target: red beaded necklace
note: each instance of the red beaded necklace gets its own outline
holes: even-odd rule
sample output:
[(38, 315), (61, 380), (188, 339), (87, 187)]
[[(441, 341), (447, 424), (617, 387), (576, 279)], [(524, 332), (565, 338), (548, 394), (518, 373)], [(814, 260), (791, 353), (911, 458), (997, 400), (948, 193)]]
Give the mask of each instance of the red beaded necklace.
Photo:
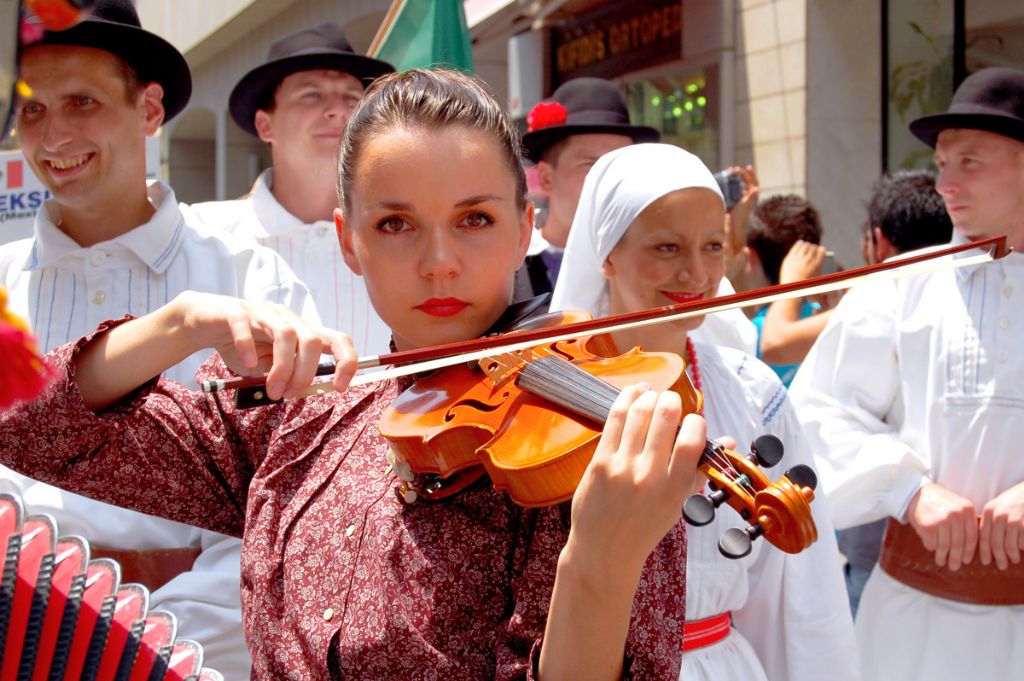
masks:
[(686, 358), (687, 368), (691, 371), (693, 385), (698, 391), (702, 391), (701, 377), (698, 362), (698, 360), (691, 337), (686, 337)]
[[(699, 366), (696, 352), (691, 338), (687, 335), (685, 349), (686, 355), (685, 359), (686, 363), (686, 367), (690, 372), (694, 388), (699, 392), (702, 392), (702, 384)], [(697, 413), (703, 417), (703, 407)]]

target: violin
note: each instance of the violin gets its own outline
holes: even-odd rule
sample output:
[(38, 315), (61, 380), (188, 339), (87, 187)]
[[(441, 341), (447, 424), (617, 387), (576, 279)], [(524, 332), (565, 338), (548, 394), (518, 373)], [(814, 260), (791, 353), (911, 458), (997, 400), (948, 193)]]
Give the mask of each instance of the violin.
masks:
[[(506, 490), (513, 502), (530, 508), (554, 504), (571, 499), (596, 448), (612, 404), (623, 387), (646, 381), (654, 390), (672, 390), (681, 396), (685, 413), (700, 412), (704, 399), (687, 377), (684, 360), (676, 354), (642, 352), (637, 348), (617, 356), (607, 336), (584, 336), (494, 355), (472, 363), (460, 363), (420, 378), (389, 407), (379, 423), (380, 433), (390, 442), (389, 462), (402, 482), (401, 492), (407, 500), (447, 498), (487, 475), (496, 488)], [(772, 467), (782, 458), (783, 446), (774, 436), (761, 436), (752, 447), (752, 454), (746, 457), (708, 440), (698, 466), (709, 477), (709, 495), (693, 495), (684, 506), (684, 517), (694, 526), (710, 523), (717, 507), (725, 502), (751, 523), (747, 527), (728, 530), (719, 543), (720, 552), (733, 559), (747, 555), (759, 535), (786, 552), (797, 553), (815, 541), (818, 534), (809, 509), (817, 479), (809, 467), (797, 466), (773, 484), (759, 467)], [(534, 318), (516, 326), (513, 330), (531, 329), (589, 320), (587, 312), (568, 311)], [(414, 487), (417, 476), (425, 476), (427, 483)]]
[[(350, 386), (446, 368), (419, 380), (412, 390), (398, 399), (380, 426), (392, 443), (391, 461), (408, 497), (443, 498), (488, 474), (519, 503), (534, 507), (570, 499), (593, 453), (607, 413), (621, 386), (644, 381), (656, 388), (677, 390), (691, 411), (699, 410), (702, 397), (688, 382), (681, 357), (633, 351), (612, 359), (613, 369), (600, 354), (600, 334), (788, 298), (847, 288), (854, 284), (988, 262), (1009, 253), (1004, 235), (760, 290), (587, 321), (561, 317), (557, 326), (551, 321), (521, 323), (509, 334), (431, 347), (399, 351), (359, 359), (359, 369), (391, 364), (393, 368), (354, 377)], [(744, 456), (708, 441), (699, 468), (710, 478), (708, 496), (694, 495), (684, 504), (683, 515), (693, 525), (708, 524), (721, 504), (727, 503), (751, 524), (725, 532), (718, 547), (730, 558), (746, 555), (759, 535), (786, 552), (797, 553), (816, 540), (816, 531), (809, 509), (817, 479), (809, 466), (795, 466), (773, 484), (761, 470), (780, 461), (783, 450), (780, 441), (764, 435), (751, 444), (751, 454)], [(236, 405), (246, 408), (271, 403), (265, 393), (266, 376), (203, 381), (203, 391), (236, 390)], [(549, 440), (573, 440), (578, 443), (558, 457), (541, 456), (529, 472), (521, 452), (534, 451)], [(331, 383), (313, 383), (303, 396), (332, 391)], [(430, 483), (417, 489), (409, 485), (420, 474), (429, 475)], [(333, 373), (334, 365), (322, 364), (317, 375)], [(508, 422), (497, 420), (499, 414), (511, 416)], [(427, 412), (441, 422), (424, 420)], [(969, 256), (974, 249), (989, 251)], [(665, 373), (652, 369), (651, 361)]]

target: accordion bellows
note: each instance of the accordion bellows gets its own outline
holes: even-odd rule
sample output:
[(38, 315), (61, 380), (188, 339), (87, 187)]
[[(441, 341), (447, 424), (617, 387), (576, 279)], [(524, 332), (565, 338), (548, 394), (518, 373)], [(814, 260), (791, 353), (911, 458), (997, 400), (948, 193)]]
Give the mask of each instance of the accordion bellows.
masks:
[(202, 666), (203, 652), (199, 643), (176, 639), (177, 621), (171, 612), (149, 611), (149, 591), (144, 585), (120, 583), (120, 567), (113, 559), (90, 559), (89, 542), (78, 536), (60, 537), (54, 519), (47, 515), (25, 515), (21, 500), (9, 494), (0, 494), (0, 548), (6, 547), (0, 585), (0, 681), (224, 681), (220, 673)]

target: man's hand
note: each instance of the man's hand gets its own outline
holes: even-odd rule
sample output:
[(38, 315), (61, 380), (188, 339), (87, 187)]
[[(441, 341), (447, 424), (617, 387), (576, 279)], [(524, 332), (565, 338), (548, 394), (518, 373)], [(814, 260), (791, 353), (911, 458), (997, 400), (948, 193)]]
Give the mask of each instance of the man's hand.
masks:
[(987, 503), (983, 510), (980, 524), (979, 547), (979, 556), (983, 565), (989, 565), (994, 558), (998, 570), (1006, 570), (1009, 566), (1009, 562), (1016, 564), (1020, 563), (1022, 549), (1024, 549), (1024, 481), (1010, 488)]
[(746, 231), (747, 223), (757, 204), (759, 193), (759, 181), (752, 165), (744, 167), (734, 166), (727, 169), (740, 175), (744, 182), (745, 188), (740, 200), (726, 213), (725, 224), (726, 236), (726, 277), (733, 281), (739, 274), (745, 265), (744, 248), (746, 244)]
[(946, 566), (953, 571), (972, 561), (978, 544), (979, 532), (976, 509), (970, 501), (935, 483), (929, 483), (919, 489), (907, 508), (906, 518), (918, 534), (927, 550), (935, 552), (935, 563), (940, 566)]
[(799, 239), (792, 246), (782, 261), (779, 274), (779, 283), (784, 284), (796, 282), (820, 275), (827, 251), (824, 246), (804, 241)]

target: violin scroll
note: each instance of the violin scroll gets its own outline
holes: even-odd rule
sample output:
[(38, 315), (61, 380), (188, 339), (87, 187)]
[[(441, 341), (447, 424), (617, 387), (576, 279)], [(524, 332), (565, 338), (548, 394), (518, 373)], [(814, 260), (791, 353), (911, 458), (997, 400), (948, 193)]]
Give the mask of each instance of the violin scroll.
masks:
[(817, 479), (812, 469), (802, 464), (789, 469), (786, 475), (774, 483), (770, 482), (760, 468), (774, 466), (783, 458), (783, 444), (773, 435), (762, 435), (750, 446), (751, 453), (743, 456), (712, 441), (706, 446), (701, 469), (708, 475), (710, 494), (694, 494), (684, 503), (683, 516), (690, 525), (700, 526), (707, 525), (713, 520), (718, 507), (726, 502), (750, 523), (746, 528), (733, 528), (724, 533), (719, 543), (720, 553), (729, 558), (736, 559), (749, 555), (754, 540), (761, 536), (780, 549), (790, 553), (798, 553), (817, 539), (817, 532), (810, 513), (810, 503), (813, 499)]

